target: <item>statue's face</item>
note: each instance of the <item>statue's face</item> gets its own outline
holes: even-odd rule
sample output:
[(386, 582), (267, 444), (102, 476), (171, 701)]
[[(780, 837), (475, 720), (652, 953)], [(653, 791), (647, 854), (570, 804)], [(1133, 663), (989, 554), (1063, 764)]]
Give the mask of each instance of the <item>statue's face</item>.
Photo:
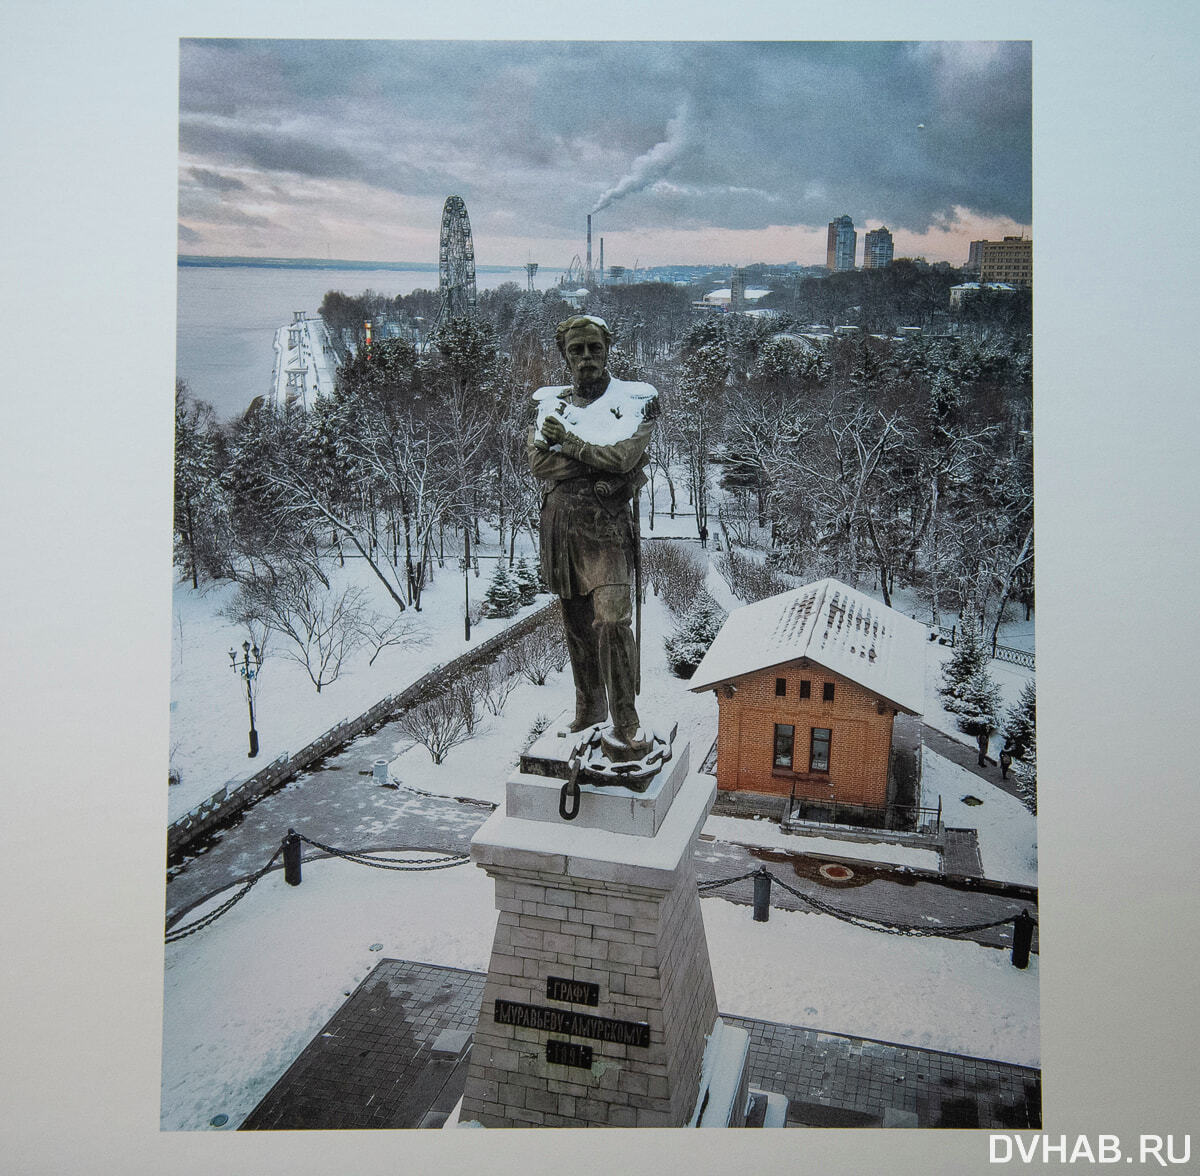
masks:
[(585, 324), (568, 331), (564, 341), (564, 354), (574, 383), (576, 387), (598, 380), (604, 372), (608, 350), (602, 331), (593, 324)]

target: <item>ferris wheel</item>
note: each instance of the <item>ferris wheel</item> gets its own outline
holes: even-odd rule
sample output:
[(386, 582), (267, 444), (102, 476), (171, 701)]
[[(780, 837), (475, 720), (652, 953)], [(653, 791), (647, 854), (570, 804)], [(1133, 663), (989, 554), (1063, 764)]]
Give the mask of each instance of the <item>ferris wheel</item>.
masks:
[(439, 282), (440, 302), (438, 320), (439, 324), (460, 316), (473, 317), (476, 309), (476, 282), (473, 244), (469, 219), (464, 202), (458, 195), (452, 195), (445, 201), (441, 223), (439, 257)]

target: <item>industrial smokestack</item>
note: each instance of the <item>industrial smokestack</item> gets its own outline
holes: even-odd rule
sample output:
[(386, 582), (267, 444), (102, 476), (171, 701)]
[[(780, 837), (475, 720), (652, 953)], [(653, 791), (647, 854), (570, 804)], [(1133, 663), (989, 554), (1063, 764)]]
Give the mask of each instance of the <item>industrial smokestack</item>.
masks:
[(599, 256), (599, 280), (602, 285), (604, 281), (604, 240), (602, 236), (600, 239)]
[(587, 217), (586, 269), (585, 272), (588, 280), (591, 280), (592, 270), (592, 218), (590, 213)]

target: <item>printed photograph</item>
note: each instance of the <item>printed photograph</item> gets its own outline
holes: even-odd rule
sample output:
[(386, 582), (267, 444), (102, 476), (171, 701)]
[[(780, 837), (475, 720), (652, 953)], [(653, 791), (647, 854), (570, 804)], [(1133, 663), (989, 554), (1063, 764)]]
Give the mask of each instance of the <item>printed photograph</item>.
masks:
[(182, 40), (179, 45), (177, 324), (161, 1131), (539, 1127), (972, 1128), (1008, 1133), (1041, 1129), (1037, 782), (1031, 42)]

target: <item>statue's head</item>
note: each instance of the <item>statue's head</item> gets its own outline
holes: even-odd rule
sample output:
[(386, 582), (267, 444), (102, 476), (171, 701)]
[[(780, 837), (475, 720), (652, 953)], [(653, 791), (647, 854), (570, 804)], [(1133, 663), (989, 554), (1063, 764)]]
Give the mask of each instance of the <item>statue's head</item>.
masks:
[(556, 329), (556, 343), (568, 366), (574, 383), (580, 388), (599, 381), (603, 376), (613, 336), (604, 320), (593, 316), (577, 315), (561, 322)]

